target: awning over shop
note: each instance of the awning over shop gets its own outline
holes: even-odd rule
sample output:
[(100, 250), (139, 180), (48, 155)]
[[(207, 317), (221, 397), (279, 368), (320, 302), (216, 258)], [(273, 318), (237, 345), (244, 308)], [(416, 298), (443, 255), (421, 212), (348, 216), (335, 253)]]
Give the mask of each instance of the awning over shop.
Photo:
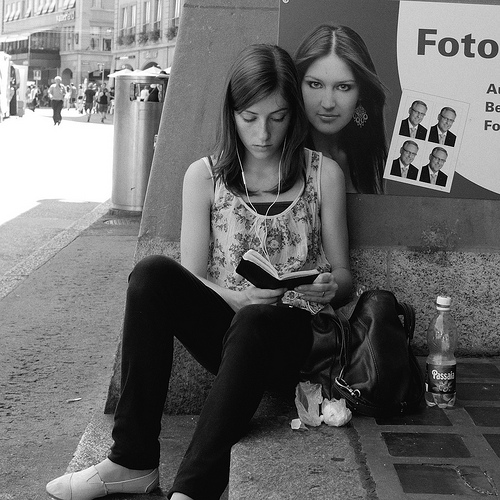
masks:
[(21, 34), (17, 33), (15, 33), (10, 34), (4, 34), (0, 35), (0, 43), (5, 43), (19, 41), (28, 40), (29, 36), (29, 33), (23, 33)]
[(6, 43), (19, 41), (28, 40), (31, 35), (43, 32), (50, 31), (54, 28), (48, 27), (40, 27), (28, 32), (24, 32), (6, 33), (0, 34), (0, 43)]

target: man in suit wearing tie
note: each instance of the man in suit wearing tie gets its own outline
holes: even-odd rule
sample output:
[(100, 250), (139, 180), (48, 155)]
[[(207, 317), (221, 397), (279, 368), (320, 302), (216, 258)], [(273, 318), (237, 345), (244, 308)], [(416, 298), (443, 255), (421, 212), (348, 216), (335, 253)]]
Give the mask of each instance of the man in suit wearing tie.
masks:
[(444, 107), (438, 116), (438, 123), (431, 127), (428, 140), (430, 142), (444, 145), (454, 147), (456, 139), (456, 135), (449, 130), (453, 124), (456, 118), (456, 114), (455, 110), (449, 107)]
[(401, 121), (399, 135), (417, 139), (425, 140), (427, 133), (427, 129), (420, 124), (427, 112), (427, 105), (422, 101), (418, 100), (413, 102), (409, 110), (409, 117)]
[(411, 163), (415, 158), (418, 152), (418, 146), (413, 140), (406, 140), (403, 144), (400, 150), (400, 157), (393, 160), (392, 166), (390, 174), (396, 176), (413, 180), (417, 180), (418, 172), (418, 168)]
[(434, 148), (429, 156), (429, 164), (422, 167), (422, 168), (419, 180), (421, 182), (427, 183), (444, 187), (447, 182), (448, 176), (442, 172), (441, 169), (446, 161), (448, 154), (446, 150), (438, 146)]

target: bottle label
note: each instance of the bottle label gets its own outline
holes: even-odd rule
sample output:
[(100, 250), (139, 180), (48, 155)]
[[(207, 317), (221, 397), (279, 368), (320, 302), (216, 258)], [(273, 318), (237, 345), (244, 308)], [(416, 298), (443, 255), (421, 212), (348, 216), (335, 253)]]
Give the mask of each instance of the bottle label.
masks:
[(447, 394), (456, 392), (456, 364), (450, 365), (437, 365), (426, 363), (426, 391), (439, 394)]

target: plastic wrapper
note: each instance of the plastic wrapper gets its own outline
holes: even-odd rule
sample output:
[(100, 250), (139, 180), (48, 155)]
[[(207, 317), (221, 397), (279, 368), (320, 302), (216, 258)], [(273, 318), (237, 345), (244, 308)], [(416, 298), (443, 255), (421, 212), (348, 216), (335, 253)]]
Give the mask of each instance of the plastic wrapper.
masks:
[(320, 384), (312, 384), (308, 382), (301, 382), (297, 385), (295, 393), (295, 403), (298, 413), (299, 418), (304, 424), (312, 426), (319, 426), (323, 420), (323, 418), (320, 414), (320, 406), (323, 400), (322, 393), (322, 389)]
[(322, 402), (321, 406), (323, 419), (326, 425), (339, 427), (345, 425), (350, 421), (352, 417), (352, 413), (349, 408), (347, 408), (345, 399), (339, 399), (341, 400), (333, 399), (329, 400), (325, 398)]

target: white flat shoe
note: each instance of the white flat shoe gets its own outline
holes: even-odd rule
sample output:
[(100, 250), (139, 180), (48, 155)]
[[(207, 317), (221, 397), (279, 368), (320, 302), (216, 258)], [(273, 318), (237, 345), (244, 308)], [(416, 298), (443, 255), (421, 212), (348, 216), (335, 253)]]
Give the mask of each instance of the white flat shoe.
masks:
[(149, 493), (155, 489), (159, 483), (159, 471), (156, 469), (144, 476), (137, 478), (123, 481), (113, 482), (103, 482), (95, 466), (92, 466), (87, 469), (74, 473), (64, 475), (48, 483), (46, 487), (47, 493), (53, 498), (57, 500), (91, 500), (114, 493)]

